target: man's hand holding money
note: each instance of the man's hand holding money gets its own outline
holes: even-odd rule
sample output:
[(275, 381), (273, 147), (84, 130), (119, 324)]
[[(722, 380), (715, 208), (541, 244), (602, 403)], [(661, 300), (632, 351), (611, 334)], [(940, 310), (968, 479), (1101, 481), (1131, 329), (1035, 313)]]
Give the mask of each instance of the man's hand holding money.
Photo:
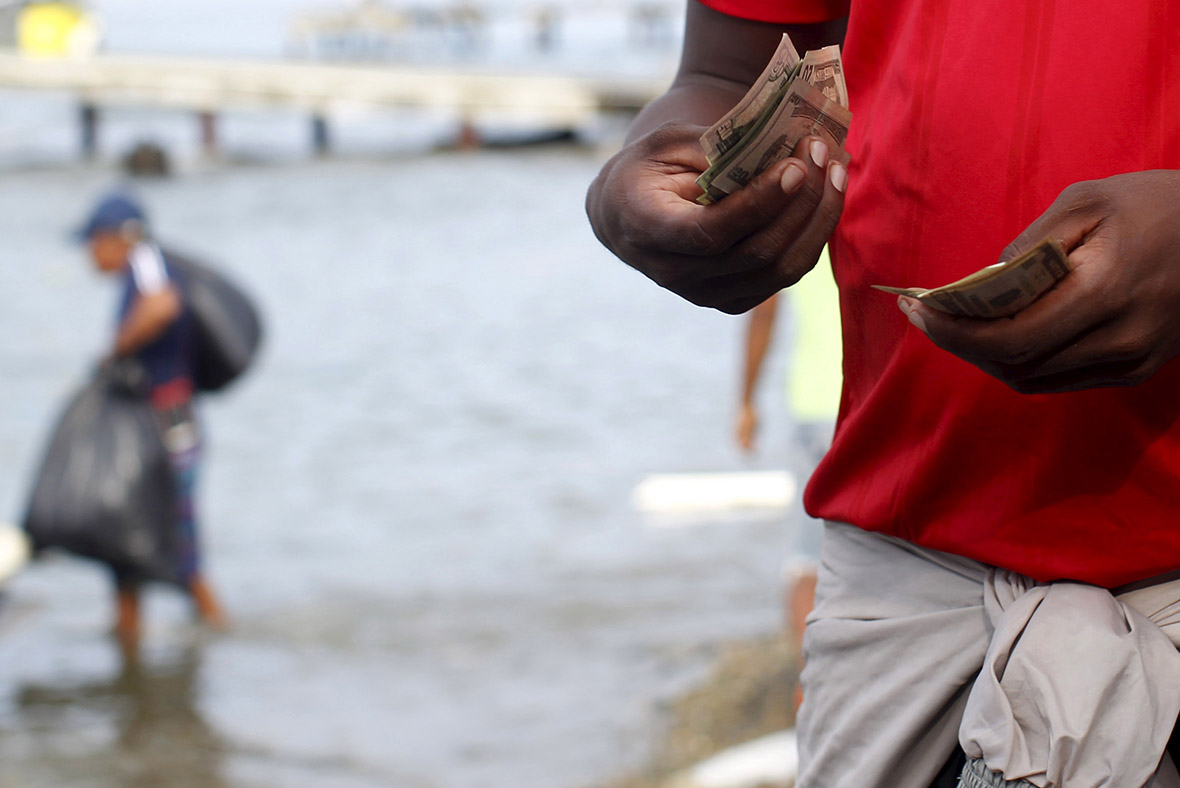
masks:
[(713, 205), (700, 205), (696, 200), (702, 191), (695, 181), (708, 166), (700, 141), (704, 127), (669, 123), (629, 144), (606, 164), (588, 192), (586, 209), (596, 235), (612, 252), (662, 286), (696, 304), (738, 315), (798, 280), (814, 266), (842, 211), (847, 170), (830, 162), (828, 145), (817, 137), (806, 137), (797, 144), (791, 157), (772, 165), (744, 187)]
[(1068, 253), (1071, 272), (1034, 303), (1011, 317), (989, 320), (954, 317), (903, 295), (898, 301), (903, 312), (939, 346), (963, 358), (1022, 393), (1048, 393), (1109, 386), (1133, 385), (1143, 382), (1180, 351), (1180, 171), (1150, 171), (1073, 184), (1002, 253), (1001, 260), (1013, 258), (1046, 237), (1056, 238)]

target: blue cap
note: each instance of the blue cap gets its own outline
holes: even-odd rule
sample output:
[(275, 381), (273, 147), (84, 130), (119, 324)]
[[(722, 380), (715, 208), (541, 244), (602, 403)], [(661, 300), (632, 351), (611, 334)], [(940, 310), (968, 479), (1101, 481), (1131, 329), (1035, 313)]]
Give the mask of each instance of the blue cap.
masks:
[(138, 203), (124, 193), (112, 193), (100, 199), (94, 207), (85, 223), (76, 231), (75, 236), (81, 242), (89, 241), (95, 234), (102, 232), (120, 232), (128, 222), (134, 221), (146, 226), (146, 215)]

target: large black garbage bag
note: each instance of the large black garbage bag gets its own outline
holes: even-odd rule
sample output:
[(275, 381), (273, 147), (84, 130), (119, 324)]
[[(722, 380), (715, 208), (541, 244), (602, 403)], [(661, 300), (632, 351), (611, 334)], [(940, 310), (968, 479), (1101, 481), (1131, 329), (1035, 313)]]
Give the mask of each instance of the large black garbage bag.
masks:
[(52, 434), (34, 485), (23, 525), (37, 551), (54, 547), (105, 563), (131, 578), (180, 584), (175, 481), (153, 409), (143, 392), (146, 377), (133, 362), (121, 362), (99, 371), (94, 380), (72, 398)]
[(248, 368), (256, 353), (262, 339), (262, 326), (260, 316), (251, 298), (222, 274), (207, 266), (167, 250), (165, 256), (168, 264), (181, 280), (195, 323), (194, 386), (201, 391), (219, 391), (236, 379)]

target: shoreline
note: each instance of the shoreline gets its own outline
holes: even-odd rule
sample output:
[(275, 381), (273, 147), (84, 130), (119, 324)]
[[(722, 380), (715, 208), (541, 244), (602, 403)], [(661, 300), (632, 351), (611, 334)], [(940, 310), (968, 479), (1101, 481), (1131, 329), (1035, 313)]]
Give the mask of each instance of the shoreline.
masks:
[[(694, 788), (695, 784), (689, 773), (692, 767), (713, 756), (744, 744), (793, 728), (795, 723), (794, 700), (800, 668), (793, 639), (783, 633), (730, 643), (724, 646), (706, 678), (698, 685), (669, 704), (663, 713), (659, 731), (647, 763), (595, 788)], [(791, 788), (792, 782), (767, 781), (760, 783), (742, 783), (761, 788)]]

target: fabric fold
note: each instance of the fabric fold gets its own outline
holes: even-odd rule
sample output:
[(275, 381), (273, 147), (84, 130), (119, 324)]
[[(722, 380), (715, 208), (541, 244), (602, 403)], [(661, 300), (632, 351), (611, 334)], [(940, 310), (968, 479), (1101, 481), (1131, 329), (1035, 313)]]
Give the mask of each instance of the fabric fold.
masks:
[(1037, 786), (1142, 788), (1152, 782), (1180, 711), (1180, 656), (1178, 652), (1180, 580), (1144, 587), (1117, 598), (1104, 588), (1073, 582), (1039, 584), (1014, 573), (992, 568), (984, 580), (984, 607), (993, 630), (983, 667), (969, 694), (960, 731), (960, 743), (969, 758), (983, 760), (990, 769), (1008, 780), (1025, 780)]

